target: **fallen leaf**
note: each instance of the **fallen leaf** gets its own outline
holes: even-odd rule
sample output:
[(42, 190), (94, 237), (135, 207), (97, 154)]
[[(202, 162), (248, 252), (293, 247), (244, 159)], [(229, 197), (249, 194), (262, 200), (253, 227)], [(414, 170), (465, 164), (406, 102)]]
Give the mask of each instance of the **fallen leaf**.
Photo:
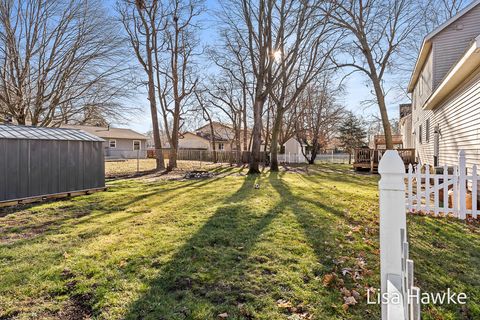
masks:
[(350, 297), (344, 297), (345, 304), (349, 305), (353, 305), (357, 304), (357, 302), (355, 298), (352, 296), (348, 296)]
[(350, 291), (344, 287), (342, 287), (340, 291), (341, 291), (342, 295), (348, 297), (352, 295)]
[(335, 274), (326, 274), (323, 279), (323, 285), (325, 286), (329, 286), (331, 283), (335, 278)]
[(218, 315), (219, 318), (226, 319), (228, 317), (228, 313), (222, 313)]
[(291, 302), (288, 301), (283, 299), (279, 299), (278, 301), (277, 299), (277, 306), (280, 308), (291, 308), (292, 306)]
[(361, 297), (360, 293), (357, 291), (353, 289), (351, 292), (351, 294), (355, 299), (355, 300), (359, 301)]

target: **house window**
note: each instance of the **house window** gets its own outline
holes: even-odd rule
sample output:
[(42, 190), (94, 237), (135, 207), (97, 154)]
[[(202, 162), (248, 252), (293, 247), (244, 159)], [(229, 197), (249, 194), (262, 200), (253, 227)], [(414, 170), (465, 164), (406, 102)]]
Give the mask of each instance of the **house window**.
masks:
[(109, 140), (109, 147), (112, 148), (116, 148), (116, 140)]
[(426, 139), (425, 139), (427, 143), (429, 142), (430, 138), (430, 119), (427, 119), (426, 122)]
[(219, 143), (218, 145), (218, 149), (220, 150), (224, 150), (224, 144), (223, 143)]
[(138, 140), (133, 140), (133, 149), (134, 151), (142, 149), (141, 148), (141, 142)]
[(418, 131), (418, 140), (421, 145), (422, 143), (422, 133), (423, 135), (422, 130), (422, 125), (420, 125)]

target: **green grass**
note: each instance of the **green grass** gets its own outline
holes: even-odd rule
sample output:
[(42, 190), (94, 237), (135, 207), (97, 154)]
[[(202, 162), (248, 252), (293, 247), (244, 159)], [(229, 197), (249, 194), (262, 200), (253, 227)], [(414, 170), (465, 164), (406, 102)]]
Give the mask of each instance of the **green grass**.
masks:
[[(168, 181), (122, 180), (111, 183), (109, 191), (63, 201), (46, 203), (20, 209), (0, 211), (0, 319), (16, 318), (21, 319), (77, 319), (84, 316), (101, 319), (215, 319), (219, 314), (228, 313), (228, 319), (379, 319), (379, 307), (366, 304), (365, 294), (369, 287), (379, 288), (378, 223), (378, 177), (354, 174), (344, 166), (324, 166), (311, 167), (307, 173), (282, 172), (278, 174), (265, 173), (257, 177), (245, 177), (236, 169), (217, 169), (225, 175), (214, 179), (187, 181)], [(438, 291), (450, 288), (466, 292), (469, 297), (467, 306), (427, 306), (423, 307), (423, 319), (480, 319), (480, 239), (478, 226), (470, 226), (456, 220), (415, 216), (408, 219), (412, 255), (416, 265), (416, 281), (423, 290)], [(356, 305), (345, 308), (343, 288), (357, 291), (361, 297)], [(260, 189), (253, 188), (256, 183), (260, 183)]]

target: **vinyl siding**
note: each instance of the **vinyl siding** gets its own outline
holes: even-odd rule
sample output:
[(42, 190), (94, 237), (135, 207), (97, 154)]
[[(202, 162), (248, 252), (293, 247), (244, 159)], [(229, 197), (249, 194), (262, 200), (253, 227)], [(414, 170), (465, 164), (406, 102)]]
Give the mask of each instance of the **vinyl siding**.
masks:
[(412, 95), (413, 102), (412, 103), (412, 111), (415, 120), (415, 110), (418, 114), (419, 108), (421, 108), (428, 98), (432, 93), (433, 81), (433, 62), (432, 53), (431, 51), (420, 74)]
[[(104, 142), (105, 154), (107, 157), (112, 158), (133, 159), (137, 158), (137, 154), (141, 158), (146, 158), (147, 155), (146, 150), (146, 139), (141, 140), (133, 139), (117, 139), (111, 138)], [(135, 140), (140, 141), (140, 148), (139, 152), (133, 149), (133, 141)], [(116, 148), (109, 148), (109, 140), (116, 140)]]
[(463, 55), (469, 47), (469, 43), (477, 36), (480, 34), (480, 6), (477, 6), (446, 28), (432, 38), (433, 48), (433, 82), (434, 88), (437, 88), (448, 72)]
[(403, 147), (406, 148), (412, 148), (414, 147), (414, 143), (412, 133), (412, 115), (410, 114), (406, 116), (400, 120), (400, 132), (402, 136), (403, 140)]
[[(420, 145), (418, 139), (419, 126), (422, 125), (422, 136), (425, 135), (425, 120), (431, 116), (430, 112), (422, 109), (425, 102), (432, 93), (433, 88), (433, 53), (430, 52), (413, 92), (412, 113), (412, 123), (411, 127), (412, 137), (409, 139), (411, 143), (409, 147), (413, 148), (417, 148), (417, 153)], [(423, 155), (419, 155), (419, 159), (423, 159)], [(422, 137), (422, 141), (425, 142), (425, 137)], [(430, 127), (432, 128), (432, 121)], [(414, 131), (416, 134), (412, 135)], [(432, 133), (430, 133), (431, 137)]]
[[(462, 149), (466, 152), (468, 165), (476, 164), (480, 166), (480, 67), (447, 99), (435, 109), (426, 111), (417, 112), (418, 120), (413, 122), (414, 128), (418, 135), (418, 126), (422, 124), (422, 129), (423, 133), (422, 137), (423, 143), (419, 145), (418, 137), (415, 137), (416, 151), (420, 162), (424, 164), (433, 164), (434, 140), (434, 136), (433, 132), (436, 125), (439, 125), (441, 134), (439, 141), (439, 165), (449, 164), (447, 165), (457, 164), (458, 160), (458, 151)], [(426, 120), (430, 117), (430, 141), (426, 143)]]
[(207, 140), (203, 138), (190, 133), (185, 133), (183, 137), (179, 139), (179, 148), (182, 149), (199, 149), (210, 150), (210, 142)]

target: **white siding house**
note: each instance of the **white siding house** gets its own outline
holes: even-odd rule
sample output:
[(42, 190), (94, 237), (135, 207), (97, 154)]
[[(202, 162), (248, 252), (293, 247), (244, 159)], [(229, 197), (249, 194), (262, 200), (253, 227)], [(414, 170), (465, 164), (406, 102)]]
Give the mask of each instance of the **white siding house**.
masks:
[(410, 119), (406, 118), (403, 122), (412, 121), (404, 124), (405, 135), (411, 132), (410, 138), (416, 150), (418, 161), (423, 164), (440, 165), (457, 163), (457, 152), (461, 149), (466, 151), (468, 163), (480, 165), (480, 0), (473, 2), (457, 15), (426, 36), (407, 90), (412, 94), (412, 111)]

